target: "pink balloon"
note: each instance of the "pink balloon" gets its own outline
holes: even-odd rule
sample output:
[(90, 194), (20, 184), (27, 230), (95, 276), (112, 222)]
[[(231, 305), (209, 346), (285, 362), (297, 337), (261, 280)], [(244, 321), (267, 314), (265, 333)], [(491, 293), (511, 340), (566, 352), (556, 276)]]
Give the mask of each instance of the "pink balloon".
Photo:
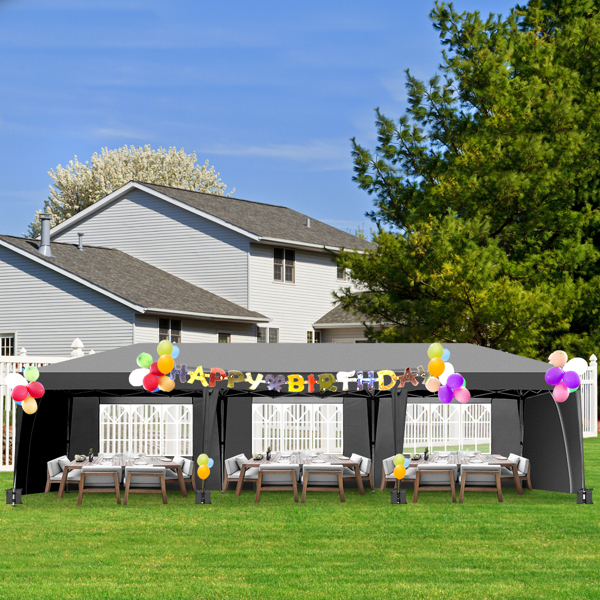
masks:
[(570, 393), (569, 388), (565, 384), (561, 382), (555, 386), (554, 390), (552, 394), (555, 401), (558, 402), (564, 402), (568, 398)]
[(454, 398), (460, 403), (468, 403), (471, 397), (471, 395), (468, 389), (463, 387), (461, 387), (454, 390)]
[(441, 383), (438, 378), (432, 377), (430, 377), (426, 384), (426, 386), (427, 390), (433, 393), (437, 392), (440, 388), (441, 387)]
[(559, 350), (552, 353), (549, 358), (550, 361), (553, 366), (561, 368), (567, 363), (568, 357), (566, 353), (561, 350)]

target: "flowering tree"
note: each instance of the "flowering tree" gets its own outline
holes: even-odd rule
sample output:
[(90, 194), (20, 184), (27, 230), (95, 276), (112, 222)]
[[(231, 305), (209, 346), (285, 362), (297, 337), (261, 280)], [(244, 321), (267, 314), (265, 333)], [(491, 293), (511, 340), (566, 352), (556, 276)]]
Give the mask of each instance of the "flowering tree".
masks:
[(90, 162), (80, 163), (77, 156), (64, 168), (60, 165), (48, 172), (54, 184), (50, 185), (50, 197), (44, 202), (44, 211), (37, 210), (34, 220), (29, 226), (29, 235), (36, 238), (40, 233), (40, 213), (45, 212), (52, 213), (51, 226), (55, 226), (103, 198), (132, 180), (157, 184), (220, 195), (224, 195), (226, 185), (222, 183), (213, 167), (209, 167), (208, 160), (202, 165), (196, 164), (197, 158), (195, 153), (186, 154), (183, 149), (178, 151), (174, 148), (152, 150), (149, 144), (143, 147), (125, 146), (114, 150), (102, 149), (100, 154), (94, 153)]

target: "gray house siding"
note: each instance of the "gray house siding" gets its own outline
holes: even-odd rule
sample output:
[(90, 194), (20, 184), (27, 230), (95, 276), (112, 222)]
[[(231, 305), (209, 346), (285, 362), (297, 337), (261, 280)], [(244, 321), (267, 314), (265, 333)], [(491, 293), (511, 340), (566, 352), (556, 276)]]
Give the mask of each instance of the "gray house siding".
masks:
[(77, 232), (85, 233), (84, 244), (116, 248), (185, 280), (244, 307), (248, 307), (248, 254), (249, 240), (245, 236), (140, 190), (132, 190), (123, 197), (109, 204), (80, 222), (52, 236), (52, 240), (68, 243), (78, 243)]
[(0, 333), (15, 333), (17, 353), (23, 346), (29, 355), (69, 356), (72, 350), (71, 343), (77, 336), (84, 343), (86, 352), (92, 349), (98, 352), (133, 343), (133, 332), (134, 310), (10, 250), (0, 247)]

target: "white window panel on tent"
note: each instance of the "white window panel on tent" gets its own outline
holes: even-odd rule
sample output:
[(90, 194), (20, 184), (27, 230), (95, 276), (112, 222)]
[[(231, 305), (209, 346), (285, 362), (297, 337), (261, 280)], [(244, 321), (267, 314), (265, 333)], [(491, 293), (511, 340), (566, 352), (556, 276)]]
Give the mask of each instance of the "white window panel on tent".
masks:
[(253, 452), (265, 452), (269, 446), (273, 452), (282, 451), (320, 451), (328, 453), (341, 453), (343, 448), (343, 404), (286, 404), (258, 403), (253, 405), (253, 417), (252, 421), (253, 433)]
[(171, 455), (191, 456), (193, 451), (193, 414), (191, 405), (137, 405), (101, 404), (100, 409), (100, 453), (144, 453), (150, 456)]

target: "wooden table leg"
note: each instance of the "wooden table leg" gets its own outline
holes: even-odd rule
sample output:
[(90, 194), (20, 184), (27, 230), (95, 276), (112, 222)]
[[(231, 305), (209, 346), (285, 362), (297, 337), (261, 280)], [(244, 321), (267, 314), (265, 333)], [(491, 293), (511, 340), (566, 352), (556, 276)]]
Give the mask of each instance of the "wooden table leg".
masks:
[(62, 498), (65, 488), (69, 469), (67, 465), (63, 470), (63, 474), (60, 485), (59, 484), (58, 499)]
[(358, 488), (361, 495), (365, 495), (365, 493), (359, 467), (357, 464), (354, 468), (355, 470)]
[(244, 475), (246, 468), (244, 464), (241, 468), (241, 470), (240, 474), (236, 488), (236, 491), (235, 496), (237, 497), (239, 496), (241, 492), (244, 479)]
[(181, 493), (183, 497), (187, 497), (187, 493), (185, 483), (183, 477), (182, 471), (182, 467), (178, 465), (177, 471), (178, 477)]
[(517, 465), (516, 464), (512, 467), (515, 484), (515, 487), (519, 495), (523, 495), (523, 492), (520, 480), (518, 473)]

